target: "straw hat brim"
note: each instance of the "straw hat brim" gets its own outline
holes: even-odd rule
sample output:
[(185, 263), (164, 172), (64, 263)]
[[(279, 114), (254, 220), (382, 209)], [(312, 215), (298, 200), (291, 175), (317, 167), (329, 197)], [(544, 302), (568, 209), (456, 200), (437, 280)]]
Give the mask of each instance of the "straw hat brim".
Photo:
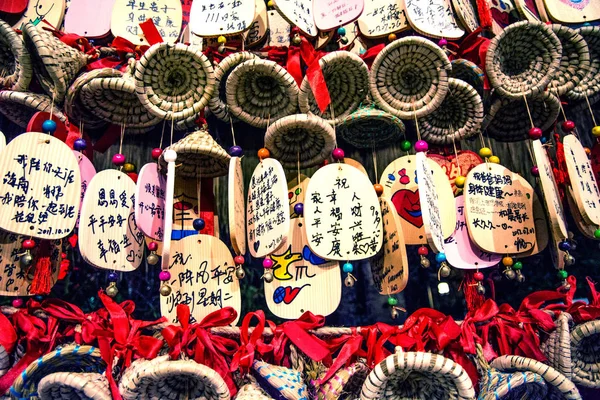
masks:
[(568, 378), (572, 380), (573, 371), (571, 351), (571, 328), (572, 318), (569, 313), (564, 312), (560, 312), (555, 321), (556, 328), (541, 345), (540, 348), (547, 357), (550, 364), (556, 369)]
[(566, 97), (571, 100), (585, 100), (586, 97), (591, 98), (600, 93), (600, 27), (596, 26), (585, 26), (576, 30), (584, 39), (588, 47), (590, 64), (587, 71), (580, 81), (573, 89), (566, 94)]
[(575, 30), (563, 25), (558, 24), (554, 24), (550, 27), (560, 40), (562, 47), (562, 53), (560, 65), (549, 85), (549, 90), (557, 96), (562, 96), (575, 88), (587, 73), (590, 68), (590, 57), (588, 45), (583, 37)]
[(0, 19), (0, 73), (0, 88), (4, 88), (16, 91), (26, 91), (28, 88), (33, 75), (31, 60), (28, 52), (24, 45), (22, 37), (18, 35), (10, 25)]
[(579, 385), (591, 388), (600, 388), (600, 382), (597, 377), (600, 372), (600, 361), (598, 357), (600, 350), (599, 336), (600, 332), (600, 320), (592, 320), (576, 325), (571, 332), (571, 354), (573, 366), (573, 374), (572, 381)]
[(405, 125), (400, 119), (384, 111), (374, 108), (362, 108), (342, 119), (336, 129), (336, 134), (348, 143), (360, 149), (369, 149), (386, 147), (398, 142), (405, 135)]
[(52, 112), (53, 116), (64, 122), (66, 119), (65, 115), (56, 107), (52, 105), (52, 101), (48, 96), (27, 92), (4, 91), (0, 91), (0, 113), (6, 116), (9, 120), (23, 128), (26, 128), (30, 120), (36, 112)]
[(108, 381), (104, 375), (96, 373), (84, 373), (58, 372), (47, 375), (41, 379), (38, 388), (38, 395), (41, 400), (63, 400), (78, 399), (101, 400), (111, 400), (112, 396), (110, 390)]

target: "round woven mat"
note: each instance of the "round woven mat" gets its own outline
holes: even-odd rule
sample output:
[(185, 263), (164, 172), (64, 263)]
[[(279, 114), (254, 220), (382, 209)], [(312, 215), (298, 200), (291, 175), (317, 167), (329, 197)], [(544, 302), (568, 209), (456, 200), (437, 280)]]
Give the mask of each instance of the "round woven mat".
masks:
[(216, 66), (214, 71), (215, 81), (215, 89), (211, 98), (209, 101), (208, 106), (216, 117), (225, 122), (229, 123), (231, 118), (226, 101), (226, 83), (228, 78), (231, 73), (239, 64), (256, 58), (255, 54), (244, 51), (231, 54), (225, 58)]
[(520, 98), (524, 95), (529, 96), (543, 92), (559, 67), (561, 61), (562, 47), (559, 40), (550, 27), (544, 23), (536, 23), (525, 21), (521, 21), (508, 26), (502, 33), (491, 40), (486, 57), (486, 72), (491, 85), (500, 95), (512, 98)]
[[(525, 140), (529, 138), (528, 133), (531, 128), (531, 124), (523, 97), (514, 99), (508, 98), (497, 98), (493, 101), (489, 111), (485, 116), (482, 126), (482, 130), (487, 130), (488, 135), (499, 141), (506, 142)], [(560, 111), (559, 99), (555, 96), (547, 92), (543, 94), (527, 98), (527, 102), (535, 126), (540, 128), (544, 131), (552, 126), (556, 120)]]
[(372, 64), (369, 82), (371, 96), (377, 105), (384, 110), (402, 119), (411, 119), (424, 116), (436, 109), (441, 103), (448, 90), (447, 80), (451, 65), (447, 56), (443, 50), (429, 40), (419, 37), (412, 36), (395, 40), (384, 48), (377, 56)]
[(571, 336), (570, 329), (572, 322), (572, 318), (570, 314), (565, 312), (561, 312), (555, 320), (556, 328), (540, 346), (543, 353), (547, 356), (549, 364), (571, 380), (573, 376), (573, 371), (571, 351)]
[(52, 109), (52, 114), (62, 121), (66, 121), (66, 117), (56, 106), (52, 107), (52, 101), (48, 96), (27, 92), (4, 91), (0, 91), (0, 112), (11, 121), (23, 128), (26, 128), (30, 120), (34, 114), (40, 111), (48, 112)]
[(465, 59), (456, 59), (451, 61), (452, 69), (450, 77), (462, 80), (470, 85), (483, 97), (484, 91), (484, 77), (485, 75), (482, 69), (474, 63)]
[(563, 25), (557, 24), (552, 24), (551, 28), (561, 42), (562, 48), (562, 55), (559, 67), (551, 81), (548, 87), (551, 92), (558, 96), (562, 96), (576, 87), (586, 74), (590, 67), (590, 57), (588, 45), (582, 36), (576, 31)]
[(110, 390), (108, 381), (104, 375), (96, 373), (84, 373), (58, 372), (47, 375), (40, 380), (38, 388), (38, 393), (40, 400), (67, 400), (78, 399), (101, 400), (112, 400), (112, 396)]
[[(230, 156), (212, 137), (207, 130), (201, 129), (188, 135), (167, 148), (176, 151), (177, 155), (176, 163), (178, 166), (176, 170), (177, 175), (183, 177), (200, 177), (205, 178), (225, 176), (228, 172)], [(167, 164), (164, 160), (164, 156), (165, 152), (163, 152), (159, 160), (162, 169), (166, 171)]]
[(263, 128), (267, 127), (268, 123), (297, 112), (298, 104), (298, 87), (294, 79), (283, 67), (272, 61), (257, 59), (253, 59), (242, 63), (233, 70), (226, 81), (226, 98), (230, 113), (239, 119), (253, 126)]
[(305, 114), (296, 114), (279, 119), (268, 127), (265, 136), (265, 147), (269, 149), (273, 158), (277, 159), (285, 168), (296, 168), (299, 162), (300, 168), (308, 168), (318, 165), (328, 158), (335, 146), (335, 130), (321, 118)]
[(571, 333), (571, 352), (573, 367), (573, 381), (579, 385), (592, 388), (600, 388), (600, 381), (598, 378), (600, 371), (600, 342), (599, 338), (600, 330), (600, 320), (592, 320), (575, 326)]
[(62, 104), (67, 92), (68, 87), (75, 78), (79, 72), (88, 63), (88, 57), (84, 53), (65, 44), (55, 37), (49, 32), (37, 27), (30, 23), (26, 23), (22, 28), (25, 45), (30, 55), (34, 71), (37, 78), (44, 91), (51, 97), (54, 96), (55, 103)]
[(183, 360), (171, 361), (168, 356), (161, 356), (151, 360), (137, 360), (124, 372), (119, 385), (119, 390), (124, 400), (145, 399), (178, 399), (201, 400), (230, 400), (230, 392), (225, 382), (217, 372), (206, 366), (191, 360)]
[(577, 32), (583, 37), (587, 44), (589, 52), (590, 63), (589, 68), (579, 83), (572, 90), (567, 93), (566, 98), (573, 100), (585, 100), (585, 96), (591, 98), (600, 92), (600, 27), (596, 26), (586, 26), (578, 29)]
[(453, 361), (437, 354), (416, 352), (409, 352), (403, 353), (399, 352), (388, 357), (376, 366), (366, 379), (362, 388), (360, 398), (362, 400), (389, 399), (411, 399), (415, 398), (426, 399), (475, 399), (475, 391), (469, 377), (464, 369)]
[(370, 108), (362, 108), (348, 116), (344, 118), (336, 128), (336, 134), (350, 144), (358, 148), (367, 149), (379, 148), (388, 146), (398, 142), (404, 136), (405, 130), (405, 125), (400, 119), (384, 111), (372, 107)]
[(17, 91), (24, 91), (28, 89), (33, 73), (30, 56), (25, 47), (22, 38), (14, 31), (10, 25), (0, 19), (0, 88), (4, 88)]
[(334, 400), (343, 398), (356, 399), (360, 395), (360, 391), (365, 380), (370, 371), (366, 364), (362, 362), (356, 362), (346, 367), (340, 369), (326, 382), (321, 385), (317, 388), (317, 398), (323, 400)]
[(418, 121), (421, 134), (423, 139), (431, 143), (438, 145), (448, 145), (454, 142), (469, 138), (477, 135), (480, 131), (484, 115), (483, 103), (481, 97), (474, 88), (467, 83), (458, 79), (450, 78), (448, 82), (449, 91), (442, 103), (436, 110), (422, 118)]
[(331, 100), (331, 104), (326, 109), (324, 113), (320, 111), (306, 75), (302, 81), (298, 98), (301, 113), (313, 114), (325, 119), (328, 123), (336, 125), (358, 108), (368, 93), (368, 67), (358, 55), (347, 51), (334, 51), (324, 56), (319, 61)]
[(135, 66), (134, 76), (136, 93), (140, 101), (150, 113), (162, 119), (173, 120), (180, 123), (179, 126), (193, 127), (198, 114), (203, 111), (212, 95), (215, 88), (215, 82), (213, 68), (210, 61), (201, 51), (199, 47), (180, 44), (159, 43), (150, 47)]

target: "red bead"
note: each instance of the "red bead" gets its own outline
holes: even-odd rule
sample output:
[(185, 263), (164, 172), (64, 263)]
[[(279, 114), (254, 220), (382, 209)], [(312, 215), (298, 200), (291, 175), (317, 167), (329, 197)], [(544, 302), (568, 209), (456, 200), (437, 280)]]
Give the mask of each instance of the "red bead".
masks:
[(28, 239), (23, 241), (22, 246), (25, 249), (33, 249), (36, 245), (35, 241), (30, 239)]
[(16, 308), (18, 308), (22, 307), (24, 303), (23, 299), (19, 298), (17, 298), (12, 300), (12, 306)]
[(572, 132), (575, 128), (575, 124), (573, 121), (567, 120), (562, 123), (562, 130), (566, 133)]
[(332, 155), (333, 159), (337, 161), (341, 161), (344, 159), (345, 155), (344, 150), (340, 148), (335, 148), (332, 153)]
[(428, 248), (424, 246), (422, 246), (418, 248), (418, 254), (422, 256), (427, 256), (429, 252)]
[(125, 156), (122, 154), (114, 154), (112, 158), (112, 163), (117, 166), (121, 166), (125, 164), (126, 160)]
[(155, 242), (152, 242), (148, 243), (148, 250), (151, 251), (156, 251), (158, 248), (158, 244)]
[(152, 151), (152, 157), (154, 160), (158, 160), (160, 157), (162, 153), (162, 149), (158, 148), (154, 148)]
[(476, 271), (473, 276), (476, 281), (483, 281), (484, 277), (484, 275), (482, 272)]
[(542, 130), (541, 129), (537, 127), (534, 127), (529, 130), (529, 136), (531, 140), (536, 140), (541, 138), (543, 134)]
[(245, 261), (245, 260), (244, 256), (240, 255), (238, 255), (234, 257), (234, 261), (236, 265), (243, 265)]

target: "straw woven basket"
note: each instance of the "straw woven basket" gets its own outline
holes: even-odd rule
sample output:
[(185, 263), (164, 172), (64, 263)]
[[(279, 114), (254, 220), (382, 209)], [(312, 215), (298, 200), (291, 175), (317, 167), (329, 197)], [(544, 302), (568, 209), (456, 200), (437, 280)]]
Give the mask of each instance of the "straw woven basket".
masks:
[(307, 387), (303, 381), (301, 373), (296, 370), (280, 366), (272, 365), (256, 359), (253, 364), (253, 372), (260, 386), (272, 397), (279, 400), (308, 400)]
[(562, 48), (562, 55), (560, 65), (549, 85), (549, 90), (557, 96), (562, 96), (574, 89), (579, 82), (583, 79), (590, 67), (590, 57), (588, 45), (582, 36), (575, 30), (559, 24), (552, 24), (551, 28), (561, 42)]
[(525, 21), (521, 21), (508, 26), (502, 33), (491, 40), (486, 57), (486, 71), (491, 85), (500, 95), (512, 98), (521, 98), (527, 96), (536, 95), (544, 91), (560, 66), (562, 50), (562, 46), (559, 40), (550, 27), (543, 23), (536, 23)]
[(33, 73), (30, 56), (23, 43), (22, 37), (15, 32), (10, 25), (0, 19), (0, 88), (4, 88), (17, 91), (24, 91), (28, 89)]
[(395, 40), (384, 48), (377, 56), (372, 65), (369, 79), (370, 93), (375, 103), (384, 110), (402, 119), (412, 119), (416, 117), (422, 117), (430, 113), (440, 105), (448, 90), (448, 76), (451, 65), (445, 52), (439, 47), (427, 39), (412, 36)]
[(555, 320), (556, 328), (541, 345), (541, 349), (548, 359), (549, 364), (560, 372), (569, 379), (573, 379), (573, 371), (571, 351), (571, 334), (572, 318), (570, 314), (565, 312), (561, 312)]
[(360, 396), (360, 400), (391, 399), (411, 399), (415, 398), (428, 399), (475, 399), (475, 391), (469, 377), (464, 369), (453, 361), (437, 354), (416, 352), (404, 352), (398, 350), (377, 365), (364, 382)]
[(268, 395), (265, 391), (261, 389), (259, 385), (255, 381), (246, 384), (241, 387), (238, 392), (235, 398), (237, 400), (272, 400), (273, 398)]
[(361, 389), (367, 376), (370, 372), (368, 366), (362, 362), (356, 362), (346, 367), (340, 369), (326, 382), (321, 385), (317, 386), (316, 395), (316, 399), (321, 400), (334, 400), (343, 398), (350, 399), (356, 399), (360, 394)]
[(11, 365), (10, 355), (2, 345), (0, 345), (0, 377), (4, 375), (10, 369)]
[(600, 341), (598, 340), (600, 332), (600, 320), (593, 320), (575, 326), (571, 333), (571, 351), (573, 370), (573, 381), (579, 385), (592, 388), (600, 388)]
[(585, 26), (578, 29), (577, 32), (583, 37), (587, 44), (589, 51), (590, 66), (586, 73), (576, 87), (567, 93), (566, 97), (571, 100), (584, 100), (586, 96), (590, 98), (594, 96), (600, 92), (600, 27), (596, 26)]
[(271, 122), (288, 115), (296, 114), (298, 106), (298, 87), (293, 77), (282, 67), (273, 61), (257, 59), (253, 59), (242, 63), (233, 70), (226, 81), (226, 98), (230, 113), (239, 119), (253, 126), (264, 128)]
[(405, 130), (405, 125), (400, 119), (384, 111), (371, 107), (365, 107), (356, 111), (342, 119), (336, 129), (336, 134), (350, 144), (358, 148), (374, 149), (388, 146), (398, 142), (404, 136)]
[(52, 112), (55, 117), (62, 121), (66, 121), (66, 117), (57, 107), (53, 107), (51, 99), (47, 96), (28, 92), (0, 91), (0, 113), (6, 116), (9, 120), (23, 128), (26, 128), (30, 120), (36, 112), (42, 111), (47, 112)]
[[(487, 131), (488, 135), (499, 141), (508, 142), (524, 140), (528, 139), (528, 133), (531, 127), (526, 105), (523, 98), (517, 98), (513, 99), (504, 97), (505, 98), (497, 98), (493, 101), (489, 111), (484, 118), (482, 129)], [(547, 92), (543, 94), (526, 98), (534, 125), (540, 128), (544, 131), (552, 126), (556, 120), (560, 111), (559, 99), (555, 96)]]
[(265, 147), (271, 151), (273, 157), (279, 161), (287, 168), (295, 168), (299, 165), (302, 169), (318, 165), (328, 158), (335, 146), (335, 131), (326, 121), (317, 116), (304, 114), (296, 114), (279, 119), (269, 126), (265, 135)]
[(484, 91), (484, 73), (482, 69), (474, 63), (465, 59), (456, 59), (451, 61), (452, 69), (450, 77), (462, 80), (470, 85), (483, 97)]
[(101, 400), (111, 400), (112, 398), (108, 381), (104, 375), (97, 373), (86, 373), (58, 372), (43, 377), (39, 383), (38, 389), (38, 393), (40, 400), (65, 400), (78, 399)]
[(233, 119), (230, 114), (226, 102), (226, 82), (233, 69), (243, 62), (255, 59), (257, 57), (252, 53), (244, 51), (241, 52), (233, 53), (222, 60), (214, 69), (215, 83), (215, 89), (211, 98), (209, 101), (208, 106), (216, 117), (225, 122), (231, 122), (230, 118)]
[(65, 44), (55, 37), (49, 32), (37, 27), (30, 23), (26, 23), (22, 28), (24, 41), (31, 58), (33, 69), (42, 88), (50, 97), (54, 96), (55, 103), (62, 104), (67, 92), (68, 88), (79, 72), (88, 63), (88, 57), (84, 53)]
[(325, 119), (330, 124), (337, 125), (347, 116), (357, 109), (368, 93), (368, 67), (358, 55), (347, 51), (334, 51), (324, 56), (319, 61), (331, 100), (329, 107), (322, 113), (317, 104), (306, 75), (302, 81), (298, 98), (301, 113), (313, 114)]
[(527, 371), (533, 372), (542, 376), (546, 383), (548, 391), (544, 399), (556, 400), (560, 399), (577, 400), (582, 398), (579, 392), (572, 381), (567, 378), (555, 369), (536, 360), (519, 356), (506, 355), (499, 357), (492, 361), (491, 366), (496, 369), (502, 372)]
[(448, 145), (454, 142), (469, 138), (479, 134), (484, 115), (483, 103), (481, 97), (474, 88), (465, 82), (458, 79), (450, 78), (448, 82), (449, 87), (449, 91), (442, 103), (436, 110), (418, 120), (423, 139), (431, 143), (441, 145)]
[(152, 360), (137, 360), (124, 372), (119, 385), (119, 390), (124, 400), (147, 399), (226, 400), (230, 399), (230, 392), (222, 377), (214, 370), (204, 365), (199, 364), (192, 360), (181, 360), (171, 361), (168, 355), (158, 357)]
[(177, 122), (179, 127), (184, 128), (195, 126), (197, 115), (204, 110), (215, 89), (215, 81), (213, 69), (210, 61), (201, 51), (199, 47), (180, 44), (157, 43), (149, 48), (136, 64), (134, 75), (136, 92), (140, 101), (150, 113), (160, 118)]

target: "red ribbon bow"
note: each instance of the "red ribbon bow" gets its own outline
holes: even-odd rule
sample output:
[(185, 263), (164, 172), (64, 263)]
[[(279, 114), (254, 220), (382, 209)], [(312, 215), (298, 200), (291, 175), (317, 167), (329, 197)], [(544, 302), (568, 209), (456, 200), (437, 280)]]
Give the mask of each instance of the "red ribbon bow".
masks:
[(570, 275), (568, 279), (571, 289), (567, 295), (568, 297), (568, 302), (569, 306), (567, 310), (572, 316), (575, 323), (579, 324), (581, 323), (600, 318), (600, 295), (595, 288), (595, 284), (590, 277), (585, 278), (589, 287), (588, 304), (581, 301), (573, 302), (573, 299), (576, 287), (576, 278)]
[(319, 385), (326, 382), (341, 368), (352, 362), (359, 356), (365, 356), (366, 354), (361, 348), (364, 339), (362, 335), (358, 333), (357, 328), (352, 328), (352, 333), (333, 338), (327, 342), (330, 353), (333, 354), (339, 350), (338, 354), (331, 366), (323, 377), (318, 380)]
[[(64, 325), (60, 336), (67, 337), (73, 337), (77, 344), (85, 344), (90, 345), (94, 344), (96, 337), (94, 330), (105, 328), (102, 323), (103, 321), (96, 313), (84, 314), (82, 310), (75, 305), (59, 299), (47, 299), (41, 304), (41, 308), (49, 315), (57, 319), (60, 324)], [(80, 330), (75, 329), (77, 324), (81, 326)]]
[[(264, 312), (261, 310), (249, 313), (244, 317), (240, 331), (240, 339), (241, 345), (234, 355), (231, 364), (230, 371), (235, 371), (239, 369), (242, 375), (247, 374), (252, 366), (257, 352), (264, 359), (267, 354), (273, 352), (273, 346), (264, 342), (262, 338), (265, 326), (268, 325), (275, 331), (275, 326), (273, 322), (266, 320)], [(258, 324), (253, 330), (251, 334), (249, 333), (250, 323), (253, 318), (258, 319)]]

